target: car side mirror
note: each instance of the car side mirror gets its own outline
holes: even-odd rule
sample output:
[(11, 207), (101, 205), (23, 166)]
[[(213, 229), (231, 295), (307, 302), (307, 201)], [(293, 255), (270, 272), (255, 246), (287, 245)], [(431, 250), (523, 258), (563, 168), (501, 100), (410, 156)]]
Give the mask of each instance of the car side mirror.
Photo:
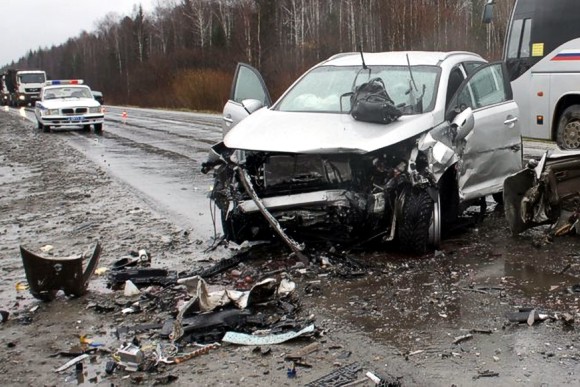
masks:
[(488, 0), (484, 7), (482, 17), (482, 23), (487, 24), (491, 23), (491, 22), (493, 18), (493, 14), (494, 0)]
[(454, 118), (451, 127), (455, 134), (455, 141), (461, 141), (473, 130), (474, 126), (474, 117), (473, 112), (471, 108), (466, 108)]
[(246, 99), (242, 101), (242, 105), (246, 111), (250, 114), (251, 114), (265, 106), (264, 105), (263, 102), (259, 100), (255, 99)]

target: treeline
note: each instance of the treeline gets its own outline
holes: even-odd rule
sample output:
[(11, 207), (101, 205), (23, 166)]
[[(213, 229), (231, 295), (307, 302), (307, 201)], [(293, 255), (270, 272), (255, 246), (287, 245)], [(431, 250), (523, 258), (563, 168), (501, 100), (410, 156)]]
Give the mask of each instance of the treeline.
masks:
[(476, 52), (489, 59), (500, 58), (507, 18), (515, 0), (500, 1), (496, 5), (495, 22), (488, 26), (481, 23), (483, 0), (169, 0), (160, 2), (152, 12), (144, 12), (141, 6), (136, 5), (131, 15), (121, 16), (111, 13), (99, 22), (95, 31), (83, 33), (58, 46), (34, 51), (10, 66), (31, 69), (44, 69), (53, 78), (83, 78), (92, 88), (103, 91), (108, 103), (116, 104), (220, 111), (228, 95), (235, 64), (240, 61), (252, 64), (262, 72), (273, 96), (277, 96), (301, 73), (314, 64), (338, 52), (356, 51), (360, 45), (367, 51), (416, 50), (467, 50)]

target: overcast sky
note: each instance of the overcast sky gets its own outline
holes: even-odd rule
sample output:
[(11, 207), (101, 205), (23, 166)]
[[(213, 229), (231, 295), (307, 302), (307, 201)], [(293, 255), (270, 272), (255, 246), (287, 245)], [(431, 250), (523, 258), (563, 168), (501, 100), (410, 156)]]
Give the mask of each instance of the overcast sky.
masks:
[(145, 11), (151, 11), (156, 3), (163, 0), (0, 0), (0, 67), (25, 56), (28, 51), (60, 44), (72, 37), (78, 36), (83, 30), (90, 32), (95, 31), (97, 22), (110, 12), (114, 12), (120, 15), (131, 15), (134, 6), (141, 3)]

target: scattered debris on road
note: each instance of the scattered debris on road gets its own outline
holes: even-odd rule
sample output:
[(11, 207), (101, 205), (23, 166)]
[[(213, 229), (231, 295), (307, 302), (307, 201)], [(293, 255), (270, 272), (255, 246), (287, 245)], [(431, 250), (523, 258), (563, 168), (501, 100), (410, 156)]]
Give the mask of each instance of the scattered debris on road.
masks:
[[(53, 300), (58, 290), (63, 290), (66, 295), (79, 297), (85, 293), (90, 279), (97, 266), (100, 257), (101, 249), (100, 243), (98, 241), (90, 255), (84, 254), (68, 257), (44, 257), (36, 254), (21, 246), (20, 248), (23, 264), (31, 294), (35, 297), (44, 301), (48, 301)], [(83, 271), (83, 261), (88, 258), (89, 260)], [(42, 250), (48, 252), (53, 249), (46, 249)]]

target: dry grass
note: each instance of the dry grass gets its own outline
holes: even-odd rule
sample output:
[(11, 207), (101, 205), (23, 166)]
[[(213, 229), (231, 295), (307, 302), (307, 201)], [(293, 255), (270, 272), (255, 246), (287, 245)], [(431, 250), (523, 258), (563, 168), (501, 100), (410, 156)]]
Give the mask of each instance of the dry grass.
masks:
[(174, 79), (172, 87), (174, 100), (174, 107), (200, 111), (222, 111), (224, 105), (228, 100), (233, 75), (219, 70), (205, 69), (199, 70), (182, 70)]

